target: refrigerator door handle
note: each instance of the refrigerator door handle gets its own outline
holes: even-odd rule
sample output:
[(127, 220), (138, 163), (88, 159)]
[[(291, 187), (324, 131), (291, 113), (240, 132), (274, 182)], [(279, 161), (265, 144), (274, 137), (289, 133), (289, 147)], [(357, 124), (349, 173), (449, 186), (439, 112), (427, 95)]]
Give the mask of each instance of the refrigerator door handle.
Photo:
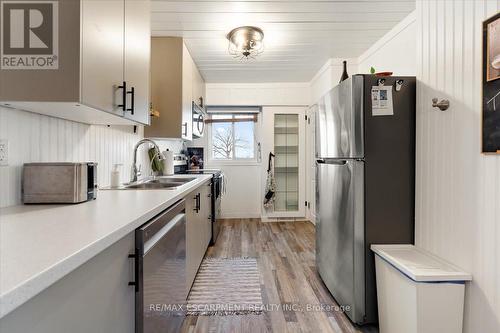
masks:
[(348, 160), (332, 160), (318, 159), (316, 160), (318, 164), (325, 164), (340, 165), (344, 165), (348, 164)]
[(346, 160), (332, 160), (334, 161), (329, 161), (328, 164), (341, 165), (345, 165), (349, 162)]

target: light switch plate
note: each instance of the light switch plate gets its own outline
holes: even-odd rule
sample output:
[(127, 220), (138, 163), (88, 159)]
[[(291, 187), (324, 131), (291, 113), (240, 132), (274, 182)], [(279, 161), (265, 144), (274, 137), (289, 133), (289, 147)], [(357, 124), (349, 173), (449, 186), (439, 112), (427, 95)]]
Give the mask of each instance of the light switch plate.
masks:
[(4, 139), (0, 139), (0, 166), (8, 166), (9, 150), (8, 140)]

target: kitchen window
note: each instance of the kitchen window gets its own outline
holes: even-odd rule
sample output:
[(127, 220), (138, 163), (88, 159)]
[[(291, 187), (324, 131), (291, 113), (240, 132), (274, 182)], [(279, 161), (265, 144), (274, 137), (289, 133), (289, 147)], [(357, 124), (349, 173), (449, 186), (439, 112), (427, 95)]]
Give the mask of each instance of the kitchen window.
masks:
[(222, 108), (213, 109), (209, 108), (209, 117), (206, 121), (209, 125), (209, 143), (210, 159), (216, 161), (237, 161), (244, 162), (257, 161), (259, 153), (259, 146), (257, 136), (257, 129), (258, 125), (260, 108)]

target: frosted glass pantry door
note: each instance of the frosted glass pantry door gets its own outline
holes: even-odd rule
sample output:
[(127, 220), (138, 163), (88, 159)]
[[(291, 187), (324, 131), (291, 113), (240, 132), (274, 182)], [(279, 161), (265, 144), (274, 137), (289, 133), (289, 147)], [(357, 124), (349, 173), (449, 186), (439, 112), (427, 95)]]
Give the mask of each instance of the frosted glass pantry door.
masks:
[(305, 155), (305, 108), (301, 107), (264, 107), (262, 112), (263, 116), (263, 134), (262, 138), (263, 156), (263, 163), (262, 167), (263, 171), (262, 200), (264, 200), (265, 182), (267, 178), (268, 161), (269, 153), (275, 154), (274, 163), (274, 172), (276, 184), (276, 193), (274, 205), (273, 209), (268, 209), (262, 208), (262, 212), (263, 220), (277, 218), (298, 218), (305, 217)]

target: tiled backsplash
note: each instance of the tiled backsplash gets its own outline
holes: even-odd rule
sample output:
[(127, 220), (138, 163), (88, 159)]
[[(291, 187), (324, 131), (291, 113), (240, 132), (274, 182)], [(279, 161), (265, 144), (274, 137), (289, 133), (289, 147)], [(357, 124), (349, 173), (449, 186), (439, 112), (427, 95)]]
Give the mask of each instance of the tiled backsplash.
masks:
[[(133, 147), (143, 136), (143, 129), (139, 125), (137, 133), (133, 133), (132, 126), (102, 126), (88, 125), (32, 113), (0, 107), (0, 139), (7, 139), (9, 143), (9, 166), (0, 166), (0, 208), (21, 203), (21, 175), (23, 163), (32, 162), (92, 161), (98, 162), (98, 182), (100, 186), (108, 185), (110, 180), (110, 171), (115, 163), (124, 164), (121, 168), (121, 182), (129, 181), (132, 159)], [(163, 140), (159, 142), (162, 151), (168, 148), (176, 151), (182, 147), (182, 140)], [(143, 146), (138, 162), (142, 164), (143, 175), (149, 174), (149, 166)]]

